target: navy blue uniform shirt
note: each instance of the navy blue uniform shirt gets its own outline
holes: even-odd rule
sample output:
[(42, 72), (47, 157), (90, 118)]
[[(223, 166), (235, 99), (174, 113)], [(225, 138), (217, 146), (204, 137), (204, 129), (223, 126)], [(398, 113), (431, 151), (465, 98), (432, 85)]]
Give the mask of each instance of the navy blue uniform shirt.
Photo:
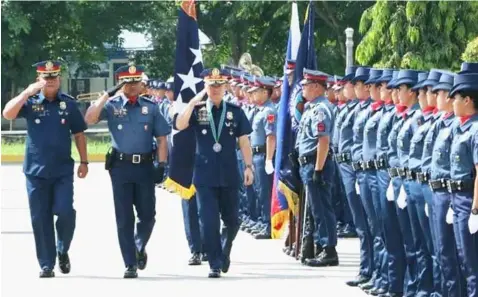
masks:
[(26, 151), (23, 170), (25, 174), (45, 178), (54, 178), (63, 176), (73, 174), (74, 165), (74, 161), (71, 156), (71, 134), (75, 134), (80, 133), (86, 130), (87, 126), (81, 113), (73, 97), (59, 92), (53, 101), (47, 100), (42, 93), (33, 96), (28, 98), (25, 104), (21, 109), (18, 116), (26, 119), (27, 125)]

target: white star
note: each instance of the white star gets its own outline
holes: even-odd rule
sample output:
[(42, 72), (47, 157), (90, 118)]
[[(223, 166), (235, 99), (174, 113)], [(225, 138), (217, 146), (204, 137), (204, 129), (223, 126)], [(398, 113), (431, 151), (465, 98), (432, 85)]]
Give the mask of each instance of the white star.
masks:
[(191, 66), (189, 73), (186, 75), (178, 73), (179, 78), (183, 81), (183, 83), (180, 91), (189, 88), (193, 91), (194, 94), (197, 94), (196, 85), (198, 83), (202, 81), (202, 79), (201, 78), (197, 78), (194, 76), (194, 72), (192, 67)]
[(201, 48), (197, 49), (190, 48), (190, 49), (195, 56), (195, 59), (192, 65), (194, 66), (195, 65), (199, 63), (202, 63), (202, 53), (200, 49)]

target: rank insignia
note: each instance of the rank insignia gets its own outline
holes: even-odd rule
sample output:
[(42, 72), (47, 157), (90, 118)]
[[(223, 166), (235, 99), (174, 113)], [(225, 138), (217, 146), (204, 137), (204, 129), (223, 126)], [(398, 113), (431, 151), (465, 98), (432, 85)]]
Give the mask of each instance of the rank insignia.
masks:
[(231, 112), (227, 112), (227, 115), (226, 116), (228, 120), (232, 120), (233, 118), (233, 113)]
[(274, 123), (275, 119), (275, 115), (273, 114), (269, 114), (267, 117), (267, 122), (270, 123)]
[(143, 115), (147, 115), (148, 113), (148, 107), (147, 106), (143, 106), (142, 109), (142, 113)]
[(66, 108), (66, 102), (62, 101), (59, 103), (59, 106), (61, 110), (65, 110)]

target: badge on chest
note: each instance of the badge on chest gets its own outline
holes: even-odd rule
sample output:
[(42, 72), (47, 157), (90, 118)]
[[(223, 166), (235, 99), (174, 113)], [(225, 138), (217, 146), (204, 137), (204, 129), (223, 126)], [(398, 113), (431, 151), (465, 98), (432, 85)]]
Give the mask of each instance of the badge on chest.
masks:
[(125, 117), (127, 114), (127, 109), (126, 109), (123, 107), (119, 108), (114, 108), (113, 112), (114, 116), (118, 117), (119, 118)]
[(203, 125), (205, 124), (209, 124), (208, 116), (208, 112), (205, 106), (198, 110), (198, 123)]

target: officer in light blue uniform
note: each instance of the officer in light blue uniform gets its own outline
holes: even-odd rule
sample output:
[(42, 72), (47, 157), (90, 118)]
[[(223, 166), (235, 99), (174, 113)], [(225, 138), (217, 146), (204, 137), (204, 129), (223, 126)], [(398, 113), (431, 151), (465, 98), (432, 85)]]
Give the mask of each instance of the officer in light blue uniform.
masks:
[(379, 194), (376, 179), (376, 175), (373, 169), (372, 162), (364, 162), (363, 156), (365, 125), (372, 112), (371, 105), (372, 101), (370, 97), (370, 93), (368, 83), (371, 74), (375, 76), (372, 80), (381, 76), (381, 72), (375, 69), (373, 73), (370, 73), (370, 68), (366, 67), (358, 67), (355, 76), (352, 80), (356, 95), (360, 102), (354, 109), (355, 119), (353, 126), (353, 144), (351, 150), (352, 166), (357, 175), (357, 182), (363, 207), (367, 216), (368, 225), (373, 241), (374, 272), (371, 280), (366, 284), (361, 285), (361, 289), (375, 291), (385, 288), (387, 280), (382, 278), (382, 264), (384, 255), (384, 247), (380, 235), (379, 223), (374, 206), (374, 201), (379, 201)]
[[(298, 152), (298, 162), (300, 166), (300, 176), (305, 187), (307, 205), (310, 209), (314, 223), (314, 229), (318, 232), (319, 236), (315, 238), (317, 247), (316, 258), (306, 260), (305, 264), (312, 267), (329, 266), (338, 266), (339, 260), (336, 249), (337, 239), (335, 214), (333, 209), (330, 185), (334, 179), (335, 170), (331, 140), (334, 124), (333, 106), (325, 97), (326, 84), (328, 75), (319, 71), (304, 69), (303, 74), (304, 79), (300, 82), (302, 86), (302, 95), (307, 101), (299, 126), (295, 147)], [(306, 228), (304, 236), (309, 236), (311, 231)]]
[[(423, 259), (419, 274), (423, 282), (426, 280), (431, 281), (424, 286), (424, 290), (431, 296), (441, 297), (441, 275), (440, 270), (435, 252), (435, 245), (434, 241), (435, 233), (431, 232), (429, 220), (433, 221), (434, 209), (428, 206), (432, 204), (432, 194), (425, 177), (422, 173), (421, 168), (425, 137), (435, 119), (433, 112), (435, 106), (430, 106), (427, 98), (434, 95), (427, 95), (428, 90), (437, 85), (442, 72), (436, 69), (431, 69), (429, 73), (426, 72), (418, 74), (418, 83), (411, 90), (419, 92), (418, 98), (423, 117), (422, 121), (418, 123), (420, 125), (411, 138), (409, 157), (408, 176), (411, 196), (407, 204), (409, 214), (415, 223), (412, 226), (413, 235), (420, 238), (420, 250), (419, 254)], [(426, 207), (428, 211), (428, 218), (425, 209)]]
[[(173, 124), (177, 130), (182, 130), (190, 126), (194, 129), (196, 137), (196, 156), (194, 168), (193, 183), (196, 189), (196, 196), (198, 200), (202, 233), (210, 267), (209, 278), (217, 278), (221, 276), (221, 271), (224, 273), (228, 272), (230, 263), (230, 254), (234, 239), (239, 229), (240, 223), (238, 210), (239, 200), (239, 173), (237, 169), (236, 144), (238, 137), (245, 164), (244, 183), (249, 186), (253, 181), (253, 170), (251, 152), (248, 136), (252, 131), (251, 127), (243, 111), (234, 104), (224, 102), (225, 85), (227, 78), (218, 68), (204, 70), (201, 75), (205, 80), (208, 99), (204, 102), (200, 102), (205, 93), (201, 92), (191, 100), (183, 113), (174, 117)], [(222, 232), (220, 232), (220, 218), (223, 222)]]
[(344, 83), (344, 94), (348, 101), (344, 109), (346, 114), (341, 122), (340, 131), (338, 135), (338, 153), (335, 158), (339, 164), (342, 176), (348, 202), (359, 239), (360, 239), (360, 268), (358, 276), (354, 279), (347, 282), (348, 286), (357, 286), (368, 282), (372, 276), (373, 268), (373, 261), (372, 240), (363, 206), (356, 190), (356, 174), (352, 167), (351, 151), (353, 143), (353, 127), (355, 119), (355, 109), (358, 105), (359, 101), (356, 97), (352, 80), (355, 76), (356, 66), (346, 67), (345, 75), (343, 79)]
[(261, 218), (260, 227), (256, 229), (257, 231), (252, 233), (255, 239), (271, 239), (271, 224), (270, 220), (273, 171), (273, 158), (276, 146), (277, 112), (270, 98), (275, 84), (275, 79), (268, 77), (257, 77), (254, 82), (254, 86), (247, 91), (254, 97), (254, 101), (256, 105), (256, 113), (253, 117), (252, 124), (253, 131), (250, 135), (255, 171), (255, 179), (254, 188), (258, 201), (259, 213)]
[(382, 76), (375, 80), (376, 87), (380, 86), (380, 95), (383, 105), (375, 116), (380, 117), (378, 124), (374, 165), (377, 170), (377, 177), (380, 199), (381, 226), (383, 234), (383, 238), (387, 255), (388, 265), (384, 270), (387, 271), (388, 286), (386, 295), (391, 297), (402, 296), (405, 270), (405, 263), (401, 231), (399, 227), (396, 211), (396, 205), (393, 199), (393, 192), (389, 194), (388, 188), (401, 183), (400, 178), (391, 179), (387, 170), (390, 163), (394, 163), (394, 158), (389, 159), (387, 155), (390, 148), (388, 142), (388, 138), (391, 133), (394, 122), (397, 120), (397, 113), (393, 98), (398, 102), (397, 92), (394, 96), (392, 88), (399, 72), (388, 69), (383, 71)]
[[(115, 211), (118, 235), (120, 247), (126, 269), (124, 278), (137, 278), (137, 268), (144, 269), (147, 263), (147, 254), (145, 249), (155, 224), (155, 176), (163, 176), (167, 155), (166, 137), (171, 130), (163, 116), (159, 112), (156, 103), (144, 97), (139, 96), (139, 87), (144, 67), (131, 65), (120, 67), (116, 72), (120, 81), (124, 82), (123, 91), (111, 98), (106, 94), (99, 98), (95, 105), (90, 106), (85, 117), (88, 124), (93, 124), (101, 120), (107, 120), (112, 142), (112, 149), (106, 161), (106, 165), (112, 181)], [(158, 156), (159, 165), (156, 172), (153, 165), (152, 140), (154, 136), (159, 143)], [(133, 207), (136, 211), (138, 219), (135, 232), (135, 219)]]
[[(37, 82), (32, 84), (25, 90), (6, 104), (3, 115), (8, 121), (17, 118), (25, 118), (27, 125), (26, 151), (23, 169), (26, 179), (32, 227), (35, 241), (36, 253), (41, 270), (40, 278), (55, 277), (53, 269), (58, 255), (60, 271), (66, 274), (70, 272), (71, 266), (68, 253), (75, 229), (76, 217), (76, 212), (73, 206), (73, 178), (74, 162), (71, 156), (71, 135), (73, 135), (80, 155), (81, 161), (78, 171), (78, 178), (84, 178), (88, 171), (88, 163), (86, 151), (86, 139), (83, 133), (87, 128), (84, 120), (74, 98), (60, 91), (60, 79), (61, 63), (57, 61), (43, 61), (33, 65), (36, 69), (38, 75)], [(57, 240), (55, 245), (55, 226)], [(54, 225), (54, 218), (56, 214), (57, 219)]]
[(452, 194), (453, 220), (453, 225), (455, 233), (455, 239), (458, 250), (459, 266), (465, 282), (467, 296), (478, 297), (478, 198), (475, 193), (475, 186), (478, 180), (477, 172), (478, 164), (478, 73), (457, 74), (454, 80), (454, 84), (450, 92), (450, 97), (454, 98), (453, 107), (455, 114), (459, 120), (452, 125), (450, 137), (452, 141), (450, 151), (450, 179), (447, 183), (448, 192)]
[[(437, 248), (437, 260), (440, 266), (442, 274), (442, 281), (441, 286), (442, 296), (450, 296), (448, 297), (462, 296), (462, 284), (458, 266), (457, 252), (454, 233), (453, 226), (446, 222), (446, 215), (450, 207), (451, 201), (451, 195), (442, 185), (446, 185), (445, 180), (436, 182), (432, 181), (432, 167), (434, 146), (440, 131), (453, 121), (453, 109), (451, 100), (447, 100), (449, 91), (452, 87), (454, 79), (454, 74), (449, 72), (442, 72), (438, 84), (432, 88), (432, 92), (437, 93), (437, 105), (439, 112), (434, 115), (434, 121), (431, 126), (425, 137), (421, 163), (421, 169), (422, 175), (421, 179), (426, 180), (426, 185), (432, 192), (432, 202), (427, 201), (429, 212), (429, 219), (431, 230), (435, 232), (435, 240)], [(439, 169), (435, 172), (444, 172), (440, 178), (449, 177), (449, 173), (445, 173), (449, 168), (449, 161), (444, 170)], [(449, 149), (450, 142), (445, 141), (441, 144), (445, 145), (444, 149)], [(435, 155), (435, 162), (442, 157)], [(428, 191), (422, 188), (423, 192)], [(434, 178), (439, 176), (433, 175)], [(438, 169), (436, 165), (434, 169)]]

